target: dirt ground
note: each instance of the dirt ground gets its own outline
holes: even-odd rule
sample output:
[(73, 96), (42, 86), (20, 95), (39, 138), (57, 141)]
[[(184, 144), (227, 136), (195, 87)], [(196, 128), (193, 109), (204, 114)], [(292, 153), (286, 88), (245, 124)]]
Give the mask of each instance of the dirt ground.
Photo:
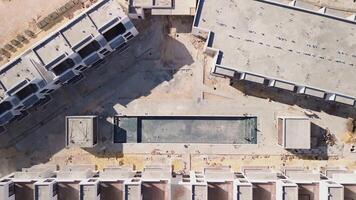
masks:
[(312, 3), (316, 5), (321, 6), (332, 8), (344, 11), (352, 12), (356, 12), (356, 2), (353, 1), (355, 0), (304, 0), (302, 1)]
[[(81, 3), (77, 5), (63, 14), (58, 19), (51, 23), (43, 29), (39, 29), (36, 24), (50, 14), (66, 4), (70, 0), (53, 0), (49, 1), (37, 0), (28, 0), (24, 1), (20, 0), (0, 0), (0, 17), (2, 24), (0, 28), (0, 48), (2, 48), (18, 35), (20, 34), (24, 35), (24, 30), (30, 30), (35, 33), (35, 38), (27, 37), (29, 40), (17, 47), (15, 52), (11, 52), (11, 57), (0, 56), (0, 65), (4, 64), (27, 49), (50, 33), (54, 31), (89, 6), (98, 0), (80, 0)], [(123, 7), (125, 10), (127, 2), (124, 0), (117, 0)]]
[[(203, 54), (202, 49), (204, 42), (190, 34), (191, 18), (154, 17), (142, 22), (134, 22), (140, 32), (139, 36), (130, 44), (131, 48), (122, 55), (110, 55), (102, 67), (85, 73), (85, 79), (75, 85), (67, 86), (52, 94), (53, 100), (44, 106), (31, 110), (31, 115), (20, 122), (16, 122), (8, 127), (8, 132), (0, 137), (0, 176), (22, 168), (44, 163), (57, 164), (61, 166), (71, 164), (96, 164), (99, 170), (109, 165), (132, 165), (140, 171), (146, 164), (172, 164), (176, 172), (201, 169), (206, 166), (230, 165), (234, 170), (239, 170), (242, 165), (266, 165), (278, 168), (284, 165), (304, 166), (312, 169), (329, 166), (345, 166), (351, 169), (356, 169), (356, 153), (349, 153), (353, 143), (344, 143), (343, 138), (348, 135), (347, 123), (349, 117), (355, 116), (355, 112), (335, 106), (326, 105), (326, 109), (318, 102), (292, 96), (284, 97), (292, 99), (290, 105), (277, 101), (272, 94), (255, 95), (244, 93), (245, 86), (229, 85), (229, 80), (218, 77), (214, 77), (209, 74), (211, 58)], [(156, 144), (131, 144), (113, 145), (111, 141), (112, 133), (112, 116), (117, 114), (138, 115), (215, 115), (256, 116), (258, 120), (258, 145), (250, 145)], [(323, 130), (328, 129), (337, 139), (335, 146), (318, 149), (311, 153), (301, 154), (287, 151), (276, 145), (275, 117), (285, 113), (300, 115), (313, 114), (318, 116), (311, 121)], [(64, 148), (64, 116), (69, 115), (79, 115), (82, 114), (99, 114), (101, 123), (100, 144), (95, 149)], [(51, 11), (55, 4), (60, 5), (63, 1), (58, 0), (49, 2), (48, 9), (45, 5), (29, 12), (38, 16)], [(28, 21), (7, 32), (13, 33), (27, 26), (32, 16), (25, 14), (29, 18), (15, 17), (13, 23)], [(317, 105), (318, 109), (312, 110), (305, 108), (302, 104)], [(40, 2), (40, 0), (28, 0), (25, 2), (37, 7), (33, 2)], [(11, 23), (7, 23), (1, 29), (11, 28)], [(0, 5), (11, 5), (6, 1), (1, 1)], [(329, 4), (336, 5), (337, 1), (329, 0)], [(0, 14), (7, 13), (2, 11), (6, 7), (0, 7)], [(11, 0), (19, 6), (20, 0)], [(278, 92), (275, 96), (283, 96)], [(256, 90), (261, 94), (263, 90)]]
[(68, 0), (53, 0), (49, 1), (35, 0), (26, 1), (18, 0), (2, 0), (0, 3), (0, 17), (2, 25), (0, 31), (0, 44), (2, 45), (10, 39), (18, 34), (28, 27), (33, 28), (36, 26), (36, 22), (40, 19), (54, 11), (61, 6), (65, 4)]

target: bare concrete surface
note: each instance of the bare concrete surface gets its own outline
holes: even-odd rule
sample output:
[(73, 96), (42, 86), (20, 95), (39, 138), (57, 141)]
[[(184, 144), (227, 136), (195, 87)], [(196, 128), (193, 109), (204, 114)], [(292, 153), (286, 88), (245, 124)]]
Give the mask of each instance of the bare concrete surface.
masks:
[[(350, 151), (352, 143), (346, 143), (345, 138), (348, 134), (348, 117), (356, 117), (356, 113), (353, 108), (330, 104), (313, 99), (288, 95), (278, 90), (270, 91), (251, 84), (231, 83), (226, 79), (211, 76), (209, 72), (212, 59), (202, 53), (204, 42), (190, 34), (192, 17), (153, 17), (143, 21), (134, 22), (141, 34), (130, 43), (129, 49), (121, 55), (113, 54), (109, 56), (101, 67), (86, 72), (83, 81), (65, 87), (52, 94), (52, 101), (41, 107), (33, 108), (27, 117), (6, 127), (7, 131), (0, 137), (0, 176), (7, 174), (21, 168), (41, 163), (49, 163), (64, 166), (70, 164), (96, 164), (100, 170), (109, 165), (133, 165), (139, 170), (149, 164), (172, 164), (174, 171), (179, 172), (191, 170), (201, 170), (206, 166), (230, 165), (233, 170), (239, 170), (241, 165), (268, 165), (276, 168), (283, 165), (304, 166), (313, 169), (319, 167), (343, 165), (351, 169), (356, 169), (356, 154)], [(161, 143), (157, 144), (143, 143), (139, 144), (135, 143), (113, 144), (113, 116), (118, 114), (123, 115), (212, 115), (257, 116), (257, 144), (181, 144)], [(287, 151), (277, 145), (276, 117), (282, 115), (300, 115), (310, 117), (313, 124), (312, 131), (312, 149), (308, 151)], [(66, 115), (99, 115), (100, 135), (99, 143), (94, 149), (65, 148), (65, 119)], [(327, 145), (323, 142), (326, 131), (336, 137), (334, 145)], [(350, 81), (340, 83), (340, 87), (350, 91), (355, 86), (347, 85)], [(227, 38), (225, 40), (233, 48), (234, 43)], [(316, 80), (332, 80), (323, 76)], [(276, 56), (285, 56), (270, 50)], [(211, 13), (216, 12), (216, 8), (210, 9)], [(331, 50), (327, 55), (334, 56)], [(270, 35), (271, 42), (276, 40)], [(238, 21), (235, 16), (232, 21)], [(246, 35), (251, 33), (240, 32)], [(308, 49), (302, 45), (303, 49)]]
[(228, 66), (294, 82), (308, 85), (351, 95), (356, 95), (356, 88), (353, 79), (353, 75), (356, 71), (355, 36), (356, 25), (316, 15), (256, 1), (243, 0), (239, 1), (231, 1), (227, 0), (223, 3), (216, 3), (212, 1), (205, 1), (199, 27), (210, 29), (215, 33), (213, 47), (219, 49), (223, 52), (222, 65)]

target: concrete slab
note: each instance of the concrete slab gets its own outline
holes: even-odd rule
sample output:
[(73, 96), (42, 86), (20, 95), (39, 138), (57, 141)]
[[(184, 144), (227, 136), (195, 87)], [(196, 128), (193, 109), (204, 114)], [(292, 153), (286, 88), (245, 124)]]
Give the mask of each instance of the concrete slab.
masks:
[[(22, 88), (18, 86), (20, 85), (24, 82), (30, 82), (37, 79), (40, 80), (44, 79), (40, 73), (35, 67), (35, 66), (31, 60), (35, 56), (30, 53), (26, 57), (22, 58), (18, 58), (12, 62), (7, 65), (2, 67), (0, 74), (0, 79), (1, 85), (4, 89), (3, 92), (13, 89), (16, 88)], [(4, 97), (4, 94), (2, 93), (0, 96)]]
[(223, 2), (209, 1), (204, 1), (199, 27), (211, 30), (215, 33), (213, 47), (219, 49), (223, 52), (223, 58), (221, 64), (229, 67), (303, 84), (356, 96), (356, 88), (352, 74), (356, 73), (356, 57), (355, 53), (356, 47), (353, 43), (356, 39), (355, 31), (356, 25), (337, 20), (261, 2), (248, 0), (236, 1), (224, 0)]
[[(106, 26), (107, 24), (116, 20), (116, 19), (119, 20), (116, 16), (121, 15), (119, 16), (123, 16), (125, 15), (123, 10), (116, 1), (108, 1), (111, 3), (107, 3), (103, 6), (102, 7), (102, 3), (98, 4), (97, 6), (92, 8), (92, 11), (88, 11), (88, 15), (91, 19), (95, 25), (99, 30)], [(113, 13), (119, 13), (114, 15), (113, 14)], [(105, 1), (102, 2), (105, 3)], [(99, 7), (99, 9), (96, 8)]]
[(311, 127), (310, 120), (307, 118), (294, 118), (290, 117), (286, 118), (285, 119), (285, 137), (284, 135), (285, 143), (285, 148), (292, 149), (309, 149), (311, 145)]
[(97, 36), (98, 32), (95, 26), (91, 20), (87, 15), (83, 15), (83, 16), (79, 18), (61, 30), (61, 32), (64, 36), (70, 45), (74, 48), (79, 44), (88, 38), (92, 38)]
[(66, 119), (66, 145), (67, 147), (74, 146), (78, 146), (86, 148), (94, 147), (97, 144), (98, 140), (98, 121), (97, 116), (67, 116)]
[(54, 61), (57, 60), (61, 60), (65, 58), (65, 57), (73, 52), (63, 36), (59, 33), (58, 33), (56, 34), (55, 34), (51, 37), (47, 39), (33, 49), (33, 51), (37, 54), (39, 58), (45, 66), (46, 65), (50, 64)]

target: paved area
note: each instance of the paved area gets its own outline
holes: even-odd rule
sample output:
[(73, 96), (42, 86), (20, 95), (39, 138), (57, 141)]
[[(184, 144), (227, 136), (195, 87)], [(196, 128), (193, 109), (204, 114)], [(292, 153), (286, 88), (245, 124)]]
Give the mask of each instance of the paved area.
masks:
[[(217, 144), (257, 144), (257, 118), (253, 117), (229, 117), (219, 116), (214, 117), (194, 116), (158, 116), (156, 117), (120, 117), (118, 125), (120, 130), (116, 134), (129, 138), (129, 142), (154, 143), (194, 143)], [(120, 141), (126, 142), (125, 139)]]
[[(237, 83), (230, 84), (229, 80), (211, 76), (209, 72), (212, 59), (202, 53), (204, 42), (190, 34), (192, 18), (153, 17), (147, 20), (134, 22), (141, 34), (130, 45), (130, 49), (121, 55), (111, 54), (102, 66), (85, 73), (85, 79), (73, 85), (64, 87), (52, 95), (52, 101), (41, 107), (32, 109), (27, 117), (6, 127), (6, 133), (0, 136), (0, 176), (22, 168), (41, 163), (57, 164), (61, 166), (71, 164), (96, 164), (99, 169), (114, 164), (119, 165), (130, 164), (141, 170), (146, 164), (172, 164), (176, 172), (191, 170), (200, 170), (206, 166), (230, 165), (236, 171), (242, 165), (267, 165), (272, 166), (291, 165), (305, 166), (311, 168), (342, 165), (356, 170), (356, 154), (350, 152), (352, 144), (344, 142), (348, 132), (348, 117), (356, 117), (356, 112), (352, 108), (329, 104), (299, 96), (287, 95), (281, 91), (270, 92), (253, 85), (244, 85)], [(257, 145), (236, 144), (156, 144), (140, 143), (113, 144), (113, 115), (124, 115), (212, 115), (257, 116)], [(309, 116), (315, 126), (311, 133), (317, 139), (311, 152), (291, 152), (277, 146), (276, 118), (281, 115)], [(65, 115), (83, 115), (85, 114), (99, 114), (100, 132), (99, 144), (95, 149), (65, 148)], [(332, 146), (321, 145), (325, 129), (336, 137), (336, 144)]]
[(222, 65), (232, 67), (294, 82), (313, 86), (350, 95), (356, 96), (356, 85), (351, 74), (356, 73), (356, 45), (354, 45), (356, 24), (348, 23), (316, 15), (261, 2), (245, 0), (225, 0), (223, 4), (205, 0), (199, 26), (210, 29), (215, 33), (213, 47), (219, 49), (223, 52)]

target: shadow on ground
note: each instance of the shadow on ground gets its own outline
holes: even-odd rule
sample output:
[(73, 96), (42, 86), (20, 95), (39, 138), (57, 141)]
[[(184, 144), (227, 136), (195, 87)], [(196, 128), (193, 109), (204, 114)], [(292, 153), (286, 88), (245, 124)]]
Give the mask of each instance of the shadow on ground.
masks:
[[(285, 90), (269, 87), (260, 84), (244, 81), (236, 80), (232, 80), (230, 83), (231, 86), (241, 91), (246, 95), (248, 95), (270, 100), (271, 101), (279, 102), (285, 104), (291, 105), (292, 106), (296, 105), (302, 108), (307, 109), (314, 111), (320, 112), (322, 111), (328, 114), (345, 118), (356, 118), (356, 109), (353, 107), (348, 105), (326, 101), (323, 99), (303, 95), (299, 95)], [(310, 117), (319, 118), (315, 113), (313, 116), (308, 116)]]
[(164, 82), (172, 80), (177, 72), (184, 66), (191, 65), (194, 61), (185, 45), (176, 39), (170, 34), (173, 28), (176, 34), (190, 32), (192, 18), (182, 18), (173, 25), (170, 17), (153, 17), (147, 20), (135, 22), (140, 34), (132, 41), (128, 50), (121, 54), (115, 53), (109, 55), (101, 65), (84, 73), (85, 78), (72, 85), (65, 86), (54, 93), (50, 102), (32, 109), (29, 115), (19, 121), (15, 121), (6, 127), (7, 131), (0, 136), (0, 155), (11, 151), (11, 155), (0, 157), (0, 161), (4, 163), (0, 168), (0, 173), (6, 173), (37, 164), (48, 162), (53, 155), (65, 148), (65, 116), (72, 115), (78, 115), (95, 114), (99, 116), (100, 125), (99, 144), (94, 148), (85, 150), (99, 157), (106, 157), (111, 153), (120, 154), (122, 150), (122, 145), (112, 143), (114, 126), (109, 117), (119, 114), (113, 107), (118, 104), (125, 106), (132, 101), (150, 94), (153, 89)]
[[(296, 94), (285, 90), (268, 87), (263, 85), (245, 81), (236, 80), (232, 80), (229, 84), (233, 87), (244, 93), (245, 95), (249, 95), (269, 100), (293, 106), (296, 105), (302, 108), (310, 110), (315, 111), (321, 112), (322, 111), (331, 115), (338, 116), (344, 118), (356, 118), (356, 112), (354, 108), (350, 106), (346, 105), (329, 102), (322, 99), (301, 95)], [(311, 149), (305, 150), (287, 150), (298, 157), (305, 159), (320, 160), (328, 160), (328, 147), (327, 140), (328, 130), (325, 129), (313, 123), (311, 125)], [(312, 118), (319, 118), (318, 114), (307, 111), (309, 112), (305, 112), (305, 116)]]
[(303, 159), (320, 160), (328, 160), (328, 147), (326, 142), (325, 137), (327, 133), (327, 130), (313, 123), (311, 125), (311, 149), (290, 150), (287, 150), (291, 153)]

